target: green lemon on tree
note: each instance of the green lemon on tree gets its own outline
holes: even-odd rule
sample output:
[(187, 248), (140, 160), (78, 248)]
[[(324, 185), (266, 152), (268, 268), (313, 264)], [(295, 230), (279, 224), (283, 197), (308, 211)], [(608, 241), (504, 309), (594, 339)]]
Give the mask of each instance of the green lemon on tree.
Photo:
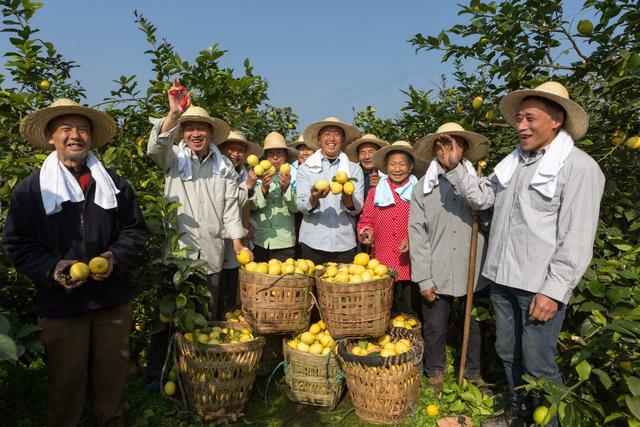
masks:
[(593, 31), (593, 25), (591, 21), (589, 20), (580, 20), (577, 26), (578, 32), (583, 35), (590, 35)]
[(546, 406), (542, 405), (537, 407), (534, 411), (533, 416), (533, 420), (536, 424), (537, 425), (544, 425), (548, 424), (551, 420), (551, 415), (550, 417), (549, 408)]

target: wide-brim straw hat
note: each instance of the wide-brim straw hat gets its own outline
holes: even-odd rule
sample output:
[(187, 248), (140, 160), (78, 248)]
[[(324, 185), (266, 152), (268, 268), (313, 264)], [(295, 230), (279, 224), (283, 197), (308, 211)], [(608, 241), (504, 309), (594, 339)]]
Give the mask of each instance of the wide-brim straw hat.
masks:
[[(201, 122), (209, 124), (212, 129), (211, 131), (210, 142), (216, 145), (226, 140), (230, 132), (230, 127), (226, 122), (220, 119), (211, 117), (205, 109), (192, 105), (178, 118), (179, 125), (188, 122)], [(182, 140), (181, 132), (176, 135), (176, 142)]]
[(458, 136), (466, 140), (469, 146), (464, 155), (469, 161), (476, 162), (485, 158), (489, 153), (490, 149), (488, 139), (480, 134), (470, 131), (465, 130), (460, 124), (454, 122), (450, 122), (442, 125), (433, 133), (423, 137), (417, 140), (415, 147), (417, 154), (428, 163), (432, 159), (433, 146), (435, 141), (439, 134), (447, 134), (453, 136)]
[(516, 128), (516, 117), (518, 113), (520, 103), (527, 97), (535, 96), (548, 99), (555, 102), (561, 106), (566, 112), (563, 127), (571, 136), (575, 140), (582, 138), (586, 134), (588, 127), (588, 115), (582, 107), (570, 99), (567, 89), (561, 84), (557, 82), (549, 81), (538, 86), (534, 89), (520, 90), (509, 93), (502, 98), (499, 104), (499, 108), (501, 113), (504, 118), (512, 127)]
[(89, 107), (83, 106), (72, 100), (63, 98), (56, 100), (49, 106), (36, 111), (30, 114), (21, 121), (20, 126), (20, 132), (23, 138), (32, 144), (40, 148), (51, 149), (55, 149), (54, 145), (49, 144), (49, 139), (47, 135), (47, 125), (53, 119), (60, 116), (69, 115), (77, 115), (85, 117), (91, 122), (91, 132), (92, 148), (96, 148), (106, 143), (112, 139), (115, 134), (117, 127), (115, 120), (106, 113)]
[(373, 163), (375, 168), (383, 173), (387, 174), (386, 155), (392, 152), (399, 151), (407, 153), (414, 159), (414, 167), (412, 173), (414, 175), (418, 178), (422, 177), (425, 173), (427, 168), (427, 162), (418, 156), (416, 152), (409, 142), (400, 140), (402, 141), (397, 141), (392, 144), (378, 150), (374, 155)]
[(248, 141), (244, 133), (238, 130), (232, 129), (228, 136), (225, 140), (218, 144), (218, 147), (228, 142), (239, 142), (244, 144), (246, 148), (245, 151), (245, 157), (252, 155), (256, 155), (259, 159), (263, 154), (263, 150), (258, 144)]
[(265, 138), (263, 145), (263, 149), (266, 156), (267, 150), (274, 149), (283, 149), (287, 151), (287, 161), (291, 163), (295, 162), (298, 158), (298, 151), (293, 148), (288, 146), (283, 136), (279, 133), (274, 131), (269, 133)]
[(303, 135), (299, 135), (299, 136), (296, 141), (289, 143), (288, 146), (292, 148), (297, 149), (301, 146), (304, 146), (315, 151), (319, 148), (318, 146), (309, 142), (305, 141)]
[(328, 126), (335, 126), (341, 128), (344, 132), (344, 140), (341, 148), (344, 151), (348, 145), (360, 137), (361, 135), (360, 131), (354, 126), (344, 123), (340, 119), (333, 117), (329, 117), (321, 121), (315, 122), (306, 127), (303, 133), (303, 138), (306, 143), (319, 147), (318, 139), (318, 135), (321, 129)]
[(344, 150), (347, 155), (352, 162), (357, 163), (359, 162), (358, 153), (359, 147), (364, 144), (372, 144), (377, 146), (378, 150), (383, 148), (389, 146), (389, 143), (383, 140), (379, 139), (376, 135), (372, 134), (365, 134), (360, 138), (354, 141)]

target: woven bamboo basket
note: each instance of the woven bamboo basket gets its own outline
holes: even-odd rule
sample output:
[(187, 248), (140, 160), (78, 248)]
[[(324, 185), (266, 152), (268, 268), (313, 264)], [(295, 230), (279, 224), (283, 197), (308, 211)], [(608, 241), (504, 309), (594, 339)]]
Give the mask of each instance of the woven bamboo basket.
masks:
[(313, 306), (313, 298), (311, 293), (314, 286), (314, 277), (305, 275), (293, 275), (275, 276), (250, 272), (240, 269), (239, 276), (241, 302), (243, 315), (255, 331), (260, 334), (273, 334), (296, 333), (307, 328), (309, 324), (311, 310)]
[(382, 424), (398, 424), (414, 412), (419, 403), (419, 389), (421, 376), (422, 356), (424, 347), (422, 340), (416, 339), (416, 334), (406, 333), (394, 334), (394, 338), (408, 338), (412, 343), (412, 348), (406, 353), (399, 355), (385, 358), (378, 356), (357, 356), (350, 353), (351, 349), (357, 342), (342, 340), (339, 345), (339, 361), (344, 374), (351, 399), (358, 417), (367, 422)]
[[(265, 341), (265, 337), (258, 337), (252, 341), (245, 343), (214, 345), (195, 344), (184, 339), (183, 334), (176, 334), (176, 338), (179, 372), (184, 388), (188, 405), (194, 412), (207, 421), (235, 420), (242, 412), (244, 406), (248, 400), (255, 380), (258, 363), (262, 354)], [(217, 326), (241, 330), (243, 326), (235, 323), (225, 322), (212, 322), (210, 326)]]
[(293, 402), (329, 408), (334, 409), (339, 402), (344, 390), (345, 381), (337, 362), (336, 357), (332, 351), (327, 355), (316, 355), (294, 349), (287, 344), (287, 339), (283, 339), (282, 343), (285, 362), (285, 379), (287, 386), (287, 397)]
[(394, 280), (393, 276), (378, 280), (361, 283), (330, 283), (320, 278), (319, 272), (316, 279), (316, 285), (318, 296), (318, 302), (321, 315), (332, 335), (336, 339), (344, 338), (377, 337), (382, 336), (387, 330), (389, 326), (390, 312), (393, 300), (393, 286)]

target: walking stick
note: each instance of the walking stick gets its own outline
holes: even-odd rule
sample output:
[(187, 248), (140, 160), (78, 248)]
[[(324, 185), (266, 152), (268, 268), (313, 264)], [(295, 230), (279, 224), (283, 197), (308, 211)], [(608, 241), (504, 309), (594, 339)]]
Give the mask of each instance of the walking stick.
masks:
[[(472, 227), (470, 243), (469, 258), (469, 264), (467, 282), (467, 288), (463, 336), (458, 382), (459, 386), (462, 386), (464, 378), (464, 373), (466, 362), (471, 322), (471, 314), (473, 303), (473, 299), (475, 276), (477, 248), (477, 243), (479, 227), (478, 220), (478, 212), (474, 209), (472, 212)], [(482, 176), (482, 169), (479, 164), (477, 171), (478, 176)]]

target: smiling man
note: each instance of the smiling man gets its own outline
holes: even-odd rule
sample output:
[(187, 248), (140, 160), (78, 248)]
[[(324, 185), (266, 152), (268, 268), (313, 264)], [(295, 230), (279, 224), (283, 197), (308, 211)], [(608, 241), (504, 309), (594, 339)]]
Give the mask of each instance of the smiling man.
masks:
[[(14, 189), (3, 235), (3, 248), (12, 259), (17, 270), (31, 279), (36, 287), (36, 301), (42, 340), (45, 346), (48, 383), (48, 409), (47, 426), (74, 426), (79, 424), (85, 400), (85, 391), (89, 382), (93, 403), (93, 424), (97, 426), (124, 426), (124, 389), (129, 369), (129, 340), (132, 318), (133, 285), (129, 280), (128, 269), (135, 265), (135, 258), (147, 236), (145, 224), (132, 189), (126, 181), (102, 165), (92, 150), (108, 142), (115, 134), (116, 124), (108, 114), (86, 107), (67, 99), (59, 99), (50, 106), (32, 113), (21, 122), (20, 131), (24, 139), (39, 148), (52, 151), (40, 169), (19, 183)], [(86, 279), (70, 277), (70, 267), (78, 261), (88, 262), (98, 256), (106, 258), (108, 267), (104, 274), (91, 273)]]
[(380, 180), (380, 176), (376, 168), (374, 168), (374, 156), (377, 151), (385, 147), (389, 146), (389, 143), (380, 139), (376, 135), (370, 134), (366, 134), (352, 143), (345, 150), (346, 154), (352, 162), (359, 163), (363, 170), (364, 178), (364, 199), (366, 200), (370, 188), (377, 186)]
[(446, 177), (460, 195), (475, 209), (494, 209), (483, 275), (494, 282), (491, 286), (491, 297), (496, 319), (496, 351), (502, 360), (509, 385), (511, 408), (506, 414), (486, 421), (485, 426), (526, 425), (537, 402), (515, 391), (525, 374), (537, 379), (544, 378), (563, 383), (555, 359), (557, 341), (570, 297), (590, 262), (605, 179), (597, 163), (574, 145), (574, 141), (583, 137), (588, 129), (588, 119), (584, 110), (569, 98), (567, 90), (557, 82), (546, 82), (535, 89), (515, 91), (505, 96), (499, 106), (504, 119), (517, 130), (519, 143), (515, 150), (498, 164), (490, 178), (481, 178), (468, 174), (460, 162), (463, 152), (458, 145), (447, 142), (440, 143), (445, 152), (438, 158), (447, 172)]

